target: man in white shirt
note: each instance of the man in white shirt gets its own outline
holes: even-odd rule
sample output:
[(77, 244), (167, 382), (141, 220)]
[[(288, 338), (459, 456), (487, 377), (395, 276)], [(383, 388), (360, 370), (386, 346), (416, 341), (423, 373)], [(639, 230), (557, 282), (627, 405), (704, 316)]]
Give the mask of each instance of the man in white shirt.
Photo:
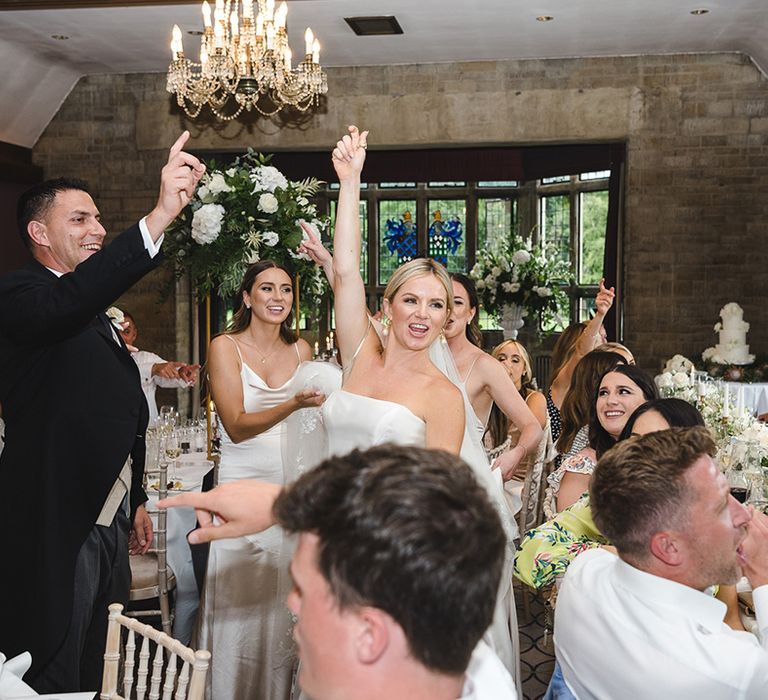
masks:
[(186, 364), (178, 361), (166, 361), (157, 354), (141, 350), (135, 347), (138, 332), (134, 317), (129, 312), (123, 312), (123, 321), (121, 327), (120, 334), (131, 352), (131, 356), (138, 367), (141, 379), (141, 386), (146, 398), (149, 409), (149, 425), (153, 424), (159, 415), (155, 395), (157, 387), (177, 389), (190, 387), (197, 381), (199, 365)]
[[(300, 656), (299, 685), (312, 700), (424, 700), (512, 700), (518, 697), (512, 678), (494, 652), (481, 639), (492, 620), (506, 542), (499, 517), (467, 465), (456, 456), (441, 451), (386, 445), (329, 459), (281, 492), (279, 486), (252, 481), (231, 482), (204, 494), (183, 494), (160, 505), (196, 507), (202, 526), (190, 540), (199, 541), (235, 536), (264, 529), (275, 521), (299, 537), (291, 568), (294, 587), (288, 598), (288, 607), (297, 619), (294, 632)], [(222, 526), (213, 526), (211, 513), (218, 514)]]
[[(577, 557), (568, 570), (557, 601), (555, 624), (556, 653), (566, 684), (578, 699), (669, 698), (680, 700), (758, 699), (768, 697), (768, 518), (740, 504), (730, 494), (727, 481), (712, 458), (716, 447), (705, 427), (670, 429), (622, 442), (600, 459), (589, 490), (595, 522), (618, 550), (619, 557), (602, 550), (592, 550)], [(760, 639), (747, 632), (732, 630), (722, 621), (727, 608), (706, 589), (716, 584), (734, 584), (743, 573), (752, 585)]]

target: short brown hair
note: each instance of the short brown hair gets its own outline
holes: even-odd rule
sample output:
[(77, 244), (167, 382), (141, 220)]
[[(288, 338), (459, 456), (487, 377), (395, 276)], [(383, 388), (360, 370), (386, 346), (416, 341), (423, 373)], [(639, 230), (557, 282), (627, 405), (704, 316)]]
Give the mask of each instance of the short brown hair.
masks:
[(676, 527), (687, 514), (687, 507), (691, 496), (685, 482), (686, 471), (703, 455), (715, 455), (715, 444), (708, 430), (701, 426), (684, 428), (674, 428), (628, 439), (619, 443), (600, 458), (590, 484), (590, 499), (594, 520), (599, 529), (616, 547), (622, 556), (642, 561), (648, 557), (650, 539), (656, 533), (670, 527)]
[(373, 606), (388, 613), (402, 628), (413, 657), (426, 667), (442, 673), (463, 674), (476, 645), (492, 621), (507, 541), (495, 508), (469, 468), (459, 457), (442, 451), (389, 444), (330, 458), (302, 476), (279, 495), (274, 507), (277, 522), (290, 532), (313, 532), (320, 538), (318, 566), (340, 607)]

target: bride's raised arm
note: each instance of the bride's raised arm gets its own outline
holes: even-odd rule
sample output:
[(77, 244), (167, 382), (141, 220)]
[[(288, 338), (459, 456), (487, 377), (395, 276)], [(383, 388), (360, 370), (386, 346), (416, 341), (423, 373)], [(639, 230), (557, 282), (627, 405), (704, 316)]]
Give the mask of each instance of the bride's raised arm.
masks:
[(336, 337), (343, 365), (350, 366), (353, 355), (368, 329), (368, 313), (363, 279), (360, 274), (361, 239), (359, 221), (360, 177), (365, 159), (368, 131), (359, 132), (356, 126), (349, 126), (349, 133), (337, 142), (332, 154), (332, 161), (340, 183), (334, 238), (333, 272), (334, 280), (334, 307), (336, 326)]

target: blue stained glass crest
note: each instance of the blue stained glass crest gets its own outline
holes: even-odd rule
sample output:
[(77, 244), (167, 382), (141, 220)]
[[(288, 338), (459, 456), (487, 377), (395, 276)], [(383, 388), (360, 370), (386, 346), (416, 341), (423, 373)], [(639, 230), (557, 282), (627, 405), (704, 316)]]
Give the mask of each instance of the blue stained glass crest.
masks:
[(391, 254), (397, 254), (397, 264), (400, 265), (413, 259), (417, 254), (417, 234), (416, 227), (412, 218), (411, 212), (407, 210), (403, 212), (403, 217), (397, 220), (391, 219), (387, 219), (386, 224), (386, 233), (384, 237), (387, 247)]
[(462, 243), (463, 227), (461, 222), (457, 216), (452, 215), (447, 221), (443, 221), (441, 211), (437, 210), (433, 214), (433, 221), (428, 230), (430, 257), (447, 267), (449, 254), (454, 255)]

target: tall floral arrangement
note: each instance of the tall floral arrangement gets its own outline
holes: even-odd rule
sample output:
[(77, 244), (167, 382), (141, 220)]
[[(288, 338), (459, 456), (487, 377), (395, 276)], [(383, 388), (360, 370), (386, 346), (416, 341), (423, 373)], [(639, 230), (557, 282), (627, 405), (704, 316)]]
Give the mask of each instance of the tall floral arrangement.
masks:
[(271, 156), (256, 153), (250, 149), (246, 154), (237, 158), (229, 168), (220, 171), (213, 162), (202, 179), (193, 199), (166, 231), (164, 250), (177, 275), (189, 274), (200, 296), (212, 291), (224, 298), (236, 293), (246, 268), (261, 259), (271, 259), (300, 276), (300, 296), (303, 308), (316, 309), (327, 285), (321, 270), (307, 255), (296, 250), (305, 235), (299, 223), (302, 219), (309, 223), (318, 235), (329, 223), (328, 217), (318, 215), (316, 207), (310, 200), (318, 191), (321, 181), (312, 177), (299, 182), (290, 181), (276, 168), (269, 164)]
[(470, 274), (474, 278), (483, 307), (498, 323), (503, 323), (511, 307), (522, 308), (522, 316), (541, 318), (541, 324), (545, 326), (559, 320), (558, 309), (568, 304), (567, 296), (560, 286), (568, 283), (570, 272), (567, 264), (552, 257), (548, 258), (540, 248), (532, 246), (530, 240), (524, 240), (518, 236), (513, 236), (499, 246), (478, 252), (477, 261)]

